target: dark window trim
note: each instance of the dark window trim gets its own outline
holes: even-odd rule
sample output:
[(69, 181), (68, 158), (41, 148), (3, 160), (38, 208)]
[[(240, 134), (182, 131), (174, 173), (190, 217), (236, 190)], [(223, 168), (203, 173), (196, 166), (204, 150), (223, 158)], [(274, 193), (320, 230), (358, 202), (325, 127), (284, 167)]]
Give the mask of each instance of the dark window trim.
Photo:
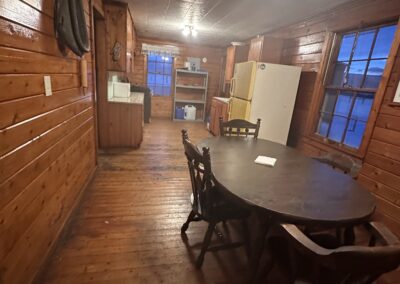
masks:
[[(362, 158), (365, 153), (366, 147), (372, 135), (365, 137), (365, 131), (361, 142), (359, 148), (353, 148), (343, 143), (339, 143), (319, 134), (318, 129), (319, 120), (321, 115), (321, 108), (324, 101), (326, 89), (332, 89), (353, 92), (361, 91), (363, 93), (372, 93), (376, 94), (380, 90), (381, 84), (375, 89), (352, 88), (348, 87), (342, 87), (338, 88), (337, 86), (327, 85), (326, 82), (331, 78), (334, 67), (337, 62), (344, 62), (337, 60), (340, 47), (343, 36), (348, 34), (357, 33), (350, 57), (348, 61), (368, 61), (368, 65), (365, 68), (363, 82), (364, 82), (366, 74), (368, 70), (368, 66), (371, 60), (381, 60), (386, 59), (385, 70), (387, 69), (388, 62), (391, 56), (390, 50), (387, 58), (375, 58), (371, 59), (371, 55), (373, 51), (379, 28), (394, 25), (398, 27), (398, 22), (393, 22), (388, 22), (378, 25), (373, 25), (359, 29), (354, 29), (346, 31), (338, 31), (334, 33), (334, 37), (330, 47), (326, 51), (328, 53), (328, 59), (321, 70), (323, 70), (322, 81), (322, 85), (318, 92), (319, 106), (316, 113), (313, 116), (312, 132), (308, 136), (311, 140), (325, 144), (336, 149), (357, 157)], [(376, 29), (373, 44), (371, 47), (370, 53), (368, 59), (356, 60), (351, 60), (356, 46), (357, 37), (360, 32)], [(370, 115), (373, 110), (376, 97), (375, 95)], [(370, 117), (366, 123), (366, 130), (370, 123)], [(353, 96), (352, 108), (355, 100), (355, 96)], [(349, 112), (349, 119), (351, 116), (351, 109)], [(346, 128), (343, 135), (346, 136)], [(329, 137), (329, 129), (327, 135)], [(368, 137), (368, 141), (364, 140)], [(397, 29), (396, 33), (400, 32)], [(347, 124), (349, 124), (350, 118)]]

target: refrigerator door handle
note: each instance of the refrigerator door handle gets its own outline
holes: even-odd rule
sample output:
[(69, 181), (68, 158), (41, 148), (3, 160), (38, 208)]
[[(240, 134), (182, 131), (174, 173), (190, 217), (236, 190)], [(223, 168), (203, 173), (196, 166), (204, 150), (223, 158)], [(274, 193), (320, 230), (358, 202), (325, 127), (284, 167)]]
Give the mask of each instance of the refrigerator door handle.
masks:
[(234, 89), (235, 83), (235, 78), (232, 78), (231, 80), (230, 91), (230, 95), (233, 96)]

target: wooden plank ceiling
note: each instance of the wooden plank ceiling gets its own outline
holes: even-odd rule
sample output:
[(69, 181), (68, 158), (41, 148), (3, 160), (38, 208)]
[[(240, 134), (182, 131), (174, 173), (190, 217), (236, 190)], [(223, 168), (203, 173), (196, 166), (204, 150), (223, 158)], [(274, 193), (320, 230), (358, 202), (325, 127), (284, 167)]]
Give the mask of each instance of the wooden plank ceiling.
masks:
[[(217, 46), (226, 46), (233, 41), (241, 41), (274, 29), (298, 22), (312, 16), (329, 10), (341, 4), (352, 0), (305, 0), (299, 1), (291, 0), (175, 0), (120, 0), (129, 3), (133, 16), (136, 28), (139, 36), (162, 39), (198, 43)], [(184, 37), (181, 32), (185, 25), (192, 25), (200, 32), (196, 38)]]

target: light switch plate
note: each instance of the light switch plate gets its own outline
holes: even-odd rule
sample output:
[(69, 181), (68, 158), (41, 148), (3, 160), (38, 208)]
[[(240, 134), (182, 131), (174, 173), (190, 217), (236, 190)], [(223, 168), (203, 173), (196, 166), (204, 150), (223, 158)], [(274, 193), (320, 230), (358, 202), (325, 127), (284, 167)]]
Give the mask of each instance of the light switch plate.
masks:
[(44, 76), (44, 80), (45, 94), (47, 96), (51, 96), (52, 94), (51, 77), (49, 76)]

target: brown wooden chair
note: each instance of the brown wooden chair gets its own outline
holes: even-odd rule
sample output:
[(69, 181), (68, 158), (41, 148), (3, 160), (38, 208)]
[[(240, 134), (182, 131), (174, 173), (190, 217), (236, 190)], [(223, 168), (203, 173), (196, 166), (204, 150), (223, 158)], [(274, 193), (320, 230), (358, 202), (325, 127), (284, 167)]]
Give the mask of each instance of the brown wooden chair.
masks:
[(257, 123), (255, 124), (245, 120), (237, 119), (232, 120), (225, 122), (223, 122), (223, 118), (221, 116), (219, 119), (220, 135), (223, 136), (239, 136), (243, 137), (254, 136), (254, 139), (258, 137), (259, 130), (261, 123), (261, 119), (257, 119)]
[(361, 165), (347, 155), (337, 152), (330, 152), (326, 154), (318, 157), (313, 158), (323, 163), (327, 164), (331, 166), (335, 169), (337, 169), (347, 174), (350, 174), (353, 178), (357, 179), (360, 169), (361, 169)]
[(283, 274), (289, 276), (288, 283), (293, 283), (296, 281), (304, 281), (301, 283), (316, 283), (331, 284), (335, 283), (348, 284), (352, 283), (363, 284), (372, 283), (384, 273), (394, 270), (400, 265), (400, 243), (397, 237), (392, 233), (383, 225), (379, 223), (372, 222), (366, 225), (369, 233), (369, 244), (364, 246), (359, 245), (355, 246), (341, 246), (336, 248), (330, 249), (325, 248), (317, 244), (318, 240), (312, 240), (305, 235), (297, 226), (289, 224), (284, 224), (280, 225), (273, 230), (268, 240), (268, 245), (270, 253)]
[(185, 234), (190, 222), (203, 220), (209, 223), (207, 231), (205, 235), (200, 254), (197, 259), (196, 266), (200, 268), (203, 262), (206, 251), (215, 251), (224, 249), (235, 248), (245, 244), (244, 242), (236, 242), (217, 246), (209, 247), (213, 232), (217, 223), (235, 219), (240, 219), (244, 220), (249, 216), (249, 212), (229, 202), (220, 196), (216, 186), (211, 168), (210, 153), (208, 147), (203, 147), (202, 153), (198, 150), (197, 146), (191, 143), (186, 130), (182, 130), (182, 135), (183, 143), (191, 180), (192, 190), (191, 200), (192, 208), (187, 220), (181, 227), (181, 233)]

